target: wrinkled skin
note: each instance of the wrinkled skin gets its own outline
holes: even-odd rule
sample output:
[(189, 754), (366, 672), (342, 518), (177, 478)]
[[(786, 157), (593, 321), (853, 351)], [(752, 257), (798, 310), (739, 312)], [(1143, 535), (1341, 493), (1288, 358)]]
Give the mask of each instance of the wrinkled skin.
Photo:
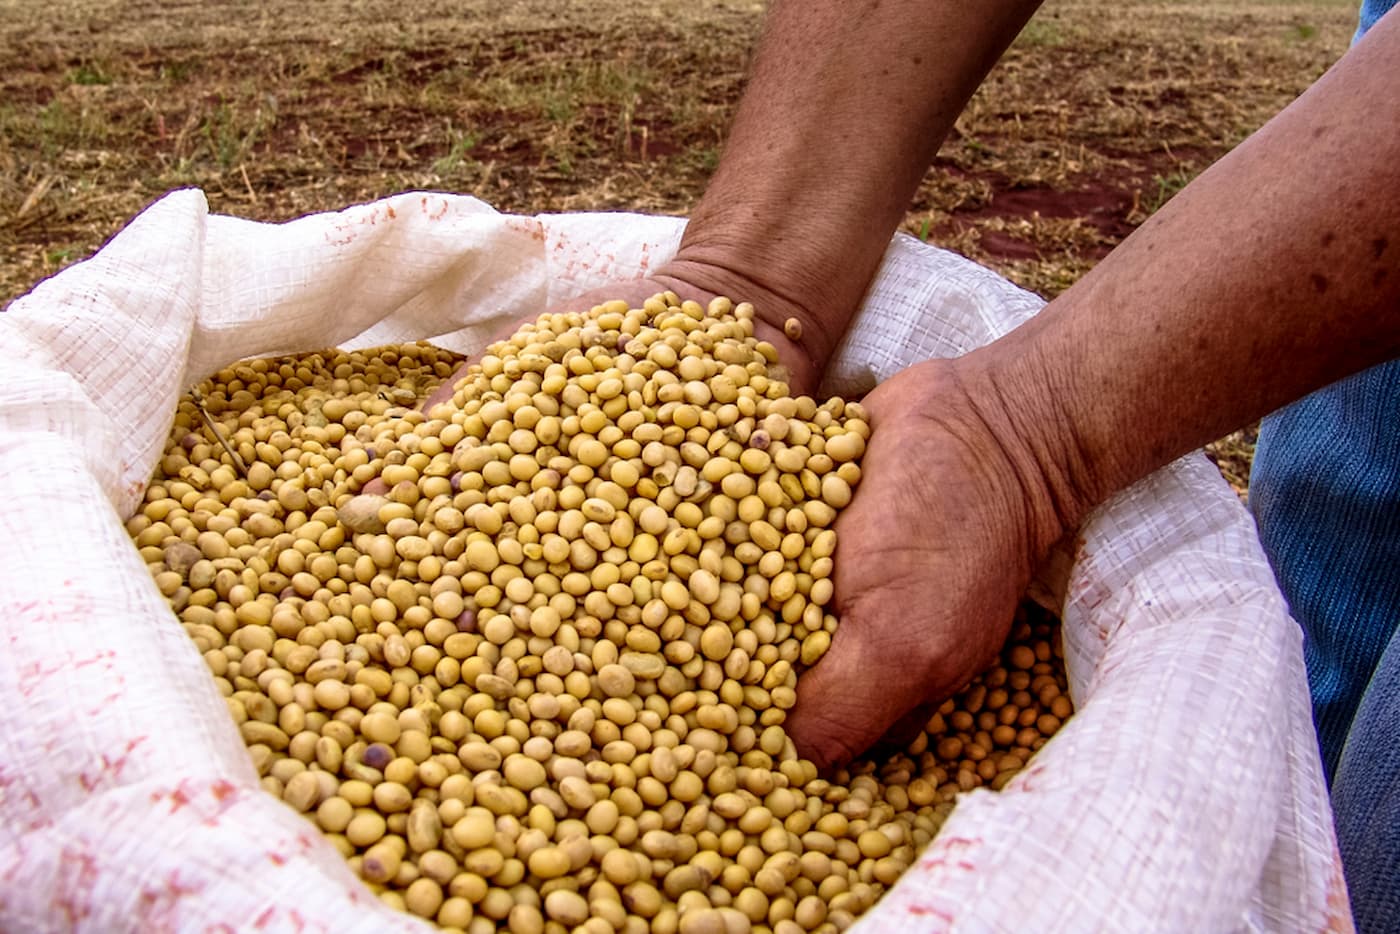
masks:
[(880, 385), (863, 400), (874, 430), (862, 464), (862, 478), (852, 502), (838, 517), (835, 563), (835, 604), (839, 625), (828, 653), (798, 681), (797, 704), (785, 724), (800, 753), (823, 767), (841, 763), (867, 749), (896, 725), (919, 727), (933, 705), (951, 695), (992, 662), (1004, 642), (1032, 569), (1033, 543), (1042, 537), (1029, 530), (1022, 488), (1012, 462), (982, 418), (966, 402), (952, 362), (932, 361), (911, 367)]
[[(638, 308), (647, 298), (662, 292), (673, 291), (683, 298), (706, 303), (721, 293), (738, 301), (752, 300), (753, 289), (729, 288), (734, 284), (726, 274), (718, 273), (703, 277), (690, 270), (690, 278), (686, 280), (664, 273), (653, 277), (623, 281), (586, 293), (562, 303), (558, 311), (585, 310), (603, 302), (621, 299)], [(758, 308), (760, 317), (755, 321), (755, 337), (772, 343), (778, 350), (780, 358), (790, 371), (789, 383), (796, 395), (815, 391), (820, 371), (817, 365), (783, 334), (782, 323), (792, 312), (784, 301), (771, 297)], [(452, 396), (452, 388), (471, 361), (469, 359), (421, 405), (425, 412)], [(492, 337), (492, 342), (509, 338), (523, 324), (535, 320), (533, 316), (511, 323)], [(701, 279), (705, 284), (695, 284)]]
[[(991, 663), (1008, 634), (1017, 603), (1029, 579), (1039, 543), (1057, 538), (1055, 531), (1033, 528), (1018, 472), (990, 426), (975, 409), (957, 374), (957, 361), (932, 361), (913, 366), (877, 387), (863, 400), (873, 428), (854, 498), (836, 522), (835, 608), (840, 624), (827, 655), (798, 681), (797, 702), (785, 725), (800, 754), (824, 768), (849, 760), (894, 730), (893, 738), (918, 728), (931, 709)], [(604, 301), (621, 298), (633, 305), (667, 289), (703, 303), (720, 293), (743, 298), (753, 291), (720, 275), (709, 279), (687, 269), (687, 280), (668, 275), (617, 283), (565, 303), (562, 310), (585, 309)], [(814, 393), (824, 361), (810, 359), (801, 343), (785, 339), (780, 322), (800, 311), (771, 296), (759, 308), (756, 335), (777, 347), (794, 394)], [(449, 397), (456, 375), (423, 404), (426, 411)], [(518, 329), (519, 321), (497, 336), (502, 340)], [(693, 284), (704, 279), (713, 289)]]

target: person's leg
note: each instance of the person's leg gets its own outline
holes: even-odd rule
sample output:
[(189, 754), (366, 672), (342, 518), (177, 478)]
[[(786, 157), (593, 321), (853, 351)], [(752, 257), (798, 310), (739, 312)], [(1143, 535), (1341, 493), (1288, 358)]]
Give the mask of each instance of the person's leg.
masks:
[(1400, 634), (1392, 638), (1361, 701), (1346, 741), (1332, 787), (1334, 819), (1357, 928), (1363, 934), (1400, 931)]
[(1361, 373), (1313, 394), (1268, 417), (1262, 426), (1251, 477), (1250, 500), (1263, 545), (1293, 615), (1305, 632), (1305, 655), (1325, 773), (1331, 780), (1362, 695), (1400, 619), (1400, 385), (1400, 360)]

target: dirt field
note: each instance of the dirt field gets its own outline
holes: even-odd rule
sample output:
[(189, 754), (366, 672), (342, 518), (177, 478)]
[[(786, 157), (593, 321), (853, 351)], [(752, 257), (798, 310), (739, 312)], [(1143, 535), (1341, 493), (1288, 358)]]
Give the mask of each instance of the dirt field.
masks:
[[(215, 211), (275, 221), (419, 187), (469, 192), (509, 212), (614, 209), (685, 213), (716, 163), (763, 5), (720, 0), (460, 2), (358, 0), (294, 3), (0, 0), (0, 306), (94, 249), (146, 204), (176, 186), (203, 187)], [(978, 259), (1048, 297), (1062, 291), (1198, 172), (1298, 94), (1343, 52), (1354, 26), (1355, 2), (1171, 2), (1064, 0), (1043, 7), (968, 108), (910, 207), (904, 229)], [(1222, 469), (1240, 489), (1252, 449), (1247, 431), (1215, 446)]]

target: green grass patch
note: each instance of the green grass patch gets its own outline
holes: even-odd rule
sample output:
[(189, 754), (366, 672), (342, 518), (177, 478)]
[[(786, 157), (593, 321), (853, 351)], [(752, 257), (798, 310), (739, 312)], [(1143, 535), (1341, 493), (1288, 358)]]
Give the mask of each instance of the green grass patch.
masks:
[(470, 155), (480, 142), (480, 135), (472, 130), (457, 137), (450, 144), (447, 154), (433, 163), (433, 173), (444, 177), (457, 174), (464, 169), (475, 171), (480, 167), (477, 161)]
[(1164, 175), (1154, 175), (1152, 182), (1155, 189), (1148, 192), (1143, 201), (1143, 206), (1149, 214), (1154, 213), (1167, 203), (1170, 199), (1187, 186), (1195, 178), (1195, 173), (1184, 170), (1178, 170)]
[(82, 86), (104, 86), (112, 83), (113, 78), (102, 65), (94, 62), (83, 62), (69, 73), (69, 80), (71, 84)]

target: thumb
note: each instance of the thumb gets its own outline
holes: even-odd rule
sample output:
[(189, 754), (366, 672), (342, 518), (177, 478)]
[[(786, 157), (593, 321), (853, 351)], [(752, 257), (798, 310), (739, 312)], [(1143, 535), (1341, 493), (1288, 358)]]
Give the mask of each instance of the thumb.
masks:
[(783, 727), (799, 753), (823, 770), (846, 762), (874, 744), (918, 699), (909, 697), (908, 682), (898, 676), (897, 662), (873, 657), (854, 620), (843, 619), (825, 656), (799, 678), (796, 690), (797, 700)]

